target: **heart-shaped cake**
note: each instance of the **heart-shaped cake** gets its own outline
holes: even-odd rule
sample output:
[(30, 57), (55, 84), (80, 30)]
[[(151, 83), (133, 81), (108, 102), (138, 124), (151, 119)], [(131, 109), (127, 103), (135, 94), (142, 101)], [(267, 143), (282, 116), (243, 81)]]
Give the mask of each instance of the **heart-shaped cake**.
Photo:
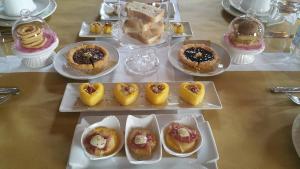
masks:
[(148, 83), (146, 86), (145, 92), (147, 100), (152, 104), (157, 105), (159, 105), (165, 103), (168, 97), (169, 93), (169, 85), (166, 83)]
[(130, 105), (131, 104), (135, 102), (139, 94), (139, 89), (137, 85), (133, 83), (116, 83), (113, 90), (114, 96), (119, 103), (124, 106)]
[(201, 103), (204, 97), (205, 93), (205, 88), (204, 84), (198, 81), (194, 82), (184, 82), (180, 84), (179, 94), (181, 99), (185, 101), (185, 102), (195, 106)]
[(93, 106), (100, 102), (102, 100), (104, 93), (104, 87), (102, 83), (96, 83), (92, 84), (86, 83), (82, 83), (79, 88), (80, 92), (80, 99), (85, 105), (89, 106)]

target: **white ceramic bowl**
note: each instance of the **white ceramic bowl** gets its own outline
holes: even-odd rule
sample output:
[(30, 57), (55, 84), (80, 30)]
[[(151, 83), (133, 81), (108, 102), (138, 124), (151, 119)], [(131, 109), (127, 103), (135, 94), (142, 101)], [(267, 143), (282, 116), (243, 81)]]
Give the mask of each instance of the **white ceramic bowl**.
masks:
[(13, 49), (15, 54), (23, 59), (22, 62), (25, 66), (32, 68), (38, 68), (46, 66), (53, 62), (51, 62), (51, 56), (54, 51), (58, 45), (59, 43), (59, 42), (58, 38), (56, 38), (54, 43), (53, 43), (47, 48), (43, 50), (37, 52), (29, 53), (22, 52), (15, 49)]
[[(162, 149), (160, 137), (160, 132), (157, 119), (155, 115), (153, 114), (150, 115), (142, 118), (138, 118), (131, 115), (128, 115), (126, 123), (125, 136), (125, 149), (127, 158), (131, 164), (151, 164), (156, 163), (160, 161), (162, 157)], [(139, 128), (152, 129), (152, 130), (156, 136), (157, 140), (157, 144), (156, 148), (153, 153), (151, 159), (147, 160), (138, 160), (133, 157), (129, 149), (127, 142), (127, 140), (129, 133), (133, 128)]]
[[(95, 123), (91, 125), (86, 128), (85, 129), (81, 137), (81, 145), (84, 152), (87, 157), (91, 160), (96, 160), (107, 159), (112, 157), (116, 155), (122, 148), (124, 144), (124, 135), (120, 126), (120, 123), (117, 117), (115, 116), (107, 116), (109, 117), (105, 117), (102, 121)], [(94, 129), (98, 127), (104, 127), (111, 128), (116, 130), (120, 138), (120, 143), (118, 147), (115, 152), (107, 156), (103, 156), (101, 157), (93, 155), (87, 152), (83, 143), (86, 136)]]
[[(169, 122), (169, 123), (164, 126), (161, 130), (161, 140), (164, 148), (166, 152), (172, 155), (179, 157), (186, 157), (190, 156), (196, 152), (201, 148), (202, 142), (202, 138), (198, 125), (197, 121), (194, 116), (186, 116), (178, 120)], [(197, 130), (199, 132), (201, 140), (199, 142), (196, 146), (194, 150), (188, 153), (180, 153), (176, 152), (171, 149), (166, 145), (164, 137), (165, 135), (165, 130), (168, 125), (173, 122), (176, 122), (190, 127)]]

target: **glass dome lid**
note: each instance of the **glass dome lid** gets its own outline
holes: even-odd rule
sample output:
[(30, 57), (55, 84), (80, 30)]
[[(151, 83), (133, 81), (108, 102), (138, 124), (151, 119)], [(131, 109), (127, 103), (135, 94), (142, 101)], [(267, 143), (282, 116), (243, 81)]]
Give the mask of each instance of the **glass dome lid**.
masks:
[(236, 18), (230, 23), (229, 28), (227, 35), (229, 37), (227, 37), (231, 45), (238, 48), (247, 49), (258, 49), (263, 47), (264, 45), (264, 38), (263, 40), (264, 32), (264, 27), (262, 23), (257, 19), (251, 16), (247, 15), (246, 15), (241, 16)]
[(264, 33), (264, 27), (262, 23), (258, 20), (255, 18), (250, 16), (244, 15), (245, 16), (238, 17), (233, 20), (230, 25), (229, 30), (234, 33), (238, 36), (251, 36), (255, 37), (262, 38)]
[(57, 37), (55, 33), (48, 25), (43, 19), (35, 16), (31, 16), (29, 10), (22, 10), (21, 13), (21, 18), (17, 20), (14, 24), (12, 28), (12, 33), (14, 40), (14, 47), (16, 51), (27, 53), (39, 52), (48, 48), (56, 41), (57, 41)]

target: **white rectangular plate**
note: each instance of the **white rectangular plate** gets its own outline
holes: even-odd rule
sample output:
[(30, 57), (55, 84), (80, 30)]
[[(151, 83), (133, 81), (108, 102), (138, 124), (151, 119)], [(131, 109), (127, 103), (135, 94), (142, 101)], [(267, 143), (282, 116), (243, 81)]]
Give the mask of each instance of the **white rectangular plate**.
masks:
[[(192, 28), (191, 27), (190, 22), (170, 22), (172, 30), (172, 37), (189, 37), (193, 36)], [(174, 23), (180, 23), (182, 24), (184, 28), (184, 32), (181, 34), (177, 34), (174, 32), (172, 27)]]
[[(219, 156), (216, 145), (209, 123), (202, 118), (204, 117), (200, 114), (197, 118), (199, 127), (202, 137), (202, 146), (198, 152), (190, 157), (184, 158), (175, 157), (168, 154), (164, 152), (163, 157), (161, 161), (155, 164), (147, 165), (136, 165), (130, 164), (125, 156), (124, 149), (122, 153), (122, 151), (114, 157), (106, 160), (94, 161), (89, 160), (85, 155), (81, 147), (80, 142), (81, 135), (83, 131), (87, 126), (103, 119), (106, 116), (86, 116), (81, 119), (77, 125), (75, 129), (74, 135), (71, 147), (69, 159), (67, 167), (69, 169), (87, 169), (85, 168), (94, 169), (108, 169), (106, 168), (115, 169), (162, 169), (166, 168), (179, 169), (187, 168), (192, 169), (204, 169), (200, 166), (205, 166), (211, 169), (216, 169), (217, 167), (208, 167), (210, 166), (216, 166), (216, 163), (219, 158)], [(170, 114), (157, 114), (157, 119), (160, 127), (161, 127), (170, 122), (182, 117), (182, 115)], [(121, 124), (121, 128), (125, 129), (125, 124), (127, 116), (123, 115), (124, 116), (117, 116)]]
[[(112, 34), (105, 34), (103, 33), (99, 34), (91, 33), (90, 31), (90, 27), (89, 23), (85, 22), (82, 22), (81, 28), (79, 33), (79, 37), (95, 38), (99, 37), (108, 38), (112, 38)], [(114, 24), (113, 22), (112, 24)]]
[(192, 106), (186, 103), (179, 98), (178, 91), (179, 86), (181, 82), (168, 82), (170, 88), (170, 92), (168, 100), (164, 105), (157, 105), (159, 106), (151, 105), (146, 99), (144, 90), (146, 83), (138, 83), (140, 93), (138, 98), (134, 104), (127, 106), (121, 106), (115, 99), (113, 95), (113, 89), (114, 83), (104, 83), (105, 92), (104, 97), (102, 101), (96, 105), (92, 107), (86, 106), (80, 101), (79, 94), (79, 87), (80, 83), (68, 83), (66, 87), (65, 91), (59, 110), (61, 112), (77, 112), (100, 111), (114, 111), (137, 110), (170, 110), (185, 109), (198, 110), (203, 109), (201, 110), (216, 109), (221, 109), (222, 107), (220, 100), (213, 82), (209, 81), (203, 81), (205, 88), (205, 95), (203, 100), (200, 104), (196, 106)]

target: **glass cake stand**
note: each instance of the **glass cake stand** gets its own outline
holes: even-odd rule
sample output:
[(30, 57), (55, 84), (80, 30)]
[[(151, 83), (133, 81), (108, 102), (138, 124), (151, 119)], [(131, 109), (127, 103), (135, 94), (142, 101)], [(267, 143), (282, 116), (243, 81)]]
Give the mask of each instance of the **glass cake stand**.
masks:
[(119, 41), (120, 45), (131, 51), (127, 53), (125, 61), (125, 67), (130, 73), (143, 76), (152, 74), (158, 71), (160, 63), (157, 54), (156, 50), (160, 47), (166, 44), (170, 44), (170, 35), (168, 25), (169, 27), (169, 17), (168, 13), (169, 5), (169, 0), (154, 1), (150, 0), (146, 3), (164, 10), (164, 16), (161, 21), (164, 23), (164, 30), (159, 39), (151, 44), (146, 44), (139, 41), (131, 37), (125, 33), (123, 28), (124, 22), (128, 19), (127, 14), (125, 9), (126, 1), (122, 0), (120, 3), (120, 19), (117, 24), (117, 28), (113, 35), (115, 39)]

